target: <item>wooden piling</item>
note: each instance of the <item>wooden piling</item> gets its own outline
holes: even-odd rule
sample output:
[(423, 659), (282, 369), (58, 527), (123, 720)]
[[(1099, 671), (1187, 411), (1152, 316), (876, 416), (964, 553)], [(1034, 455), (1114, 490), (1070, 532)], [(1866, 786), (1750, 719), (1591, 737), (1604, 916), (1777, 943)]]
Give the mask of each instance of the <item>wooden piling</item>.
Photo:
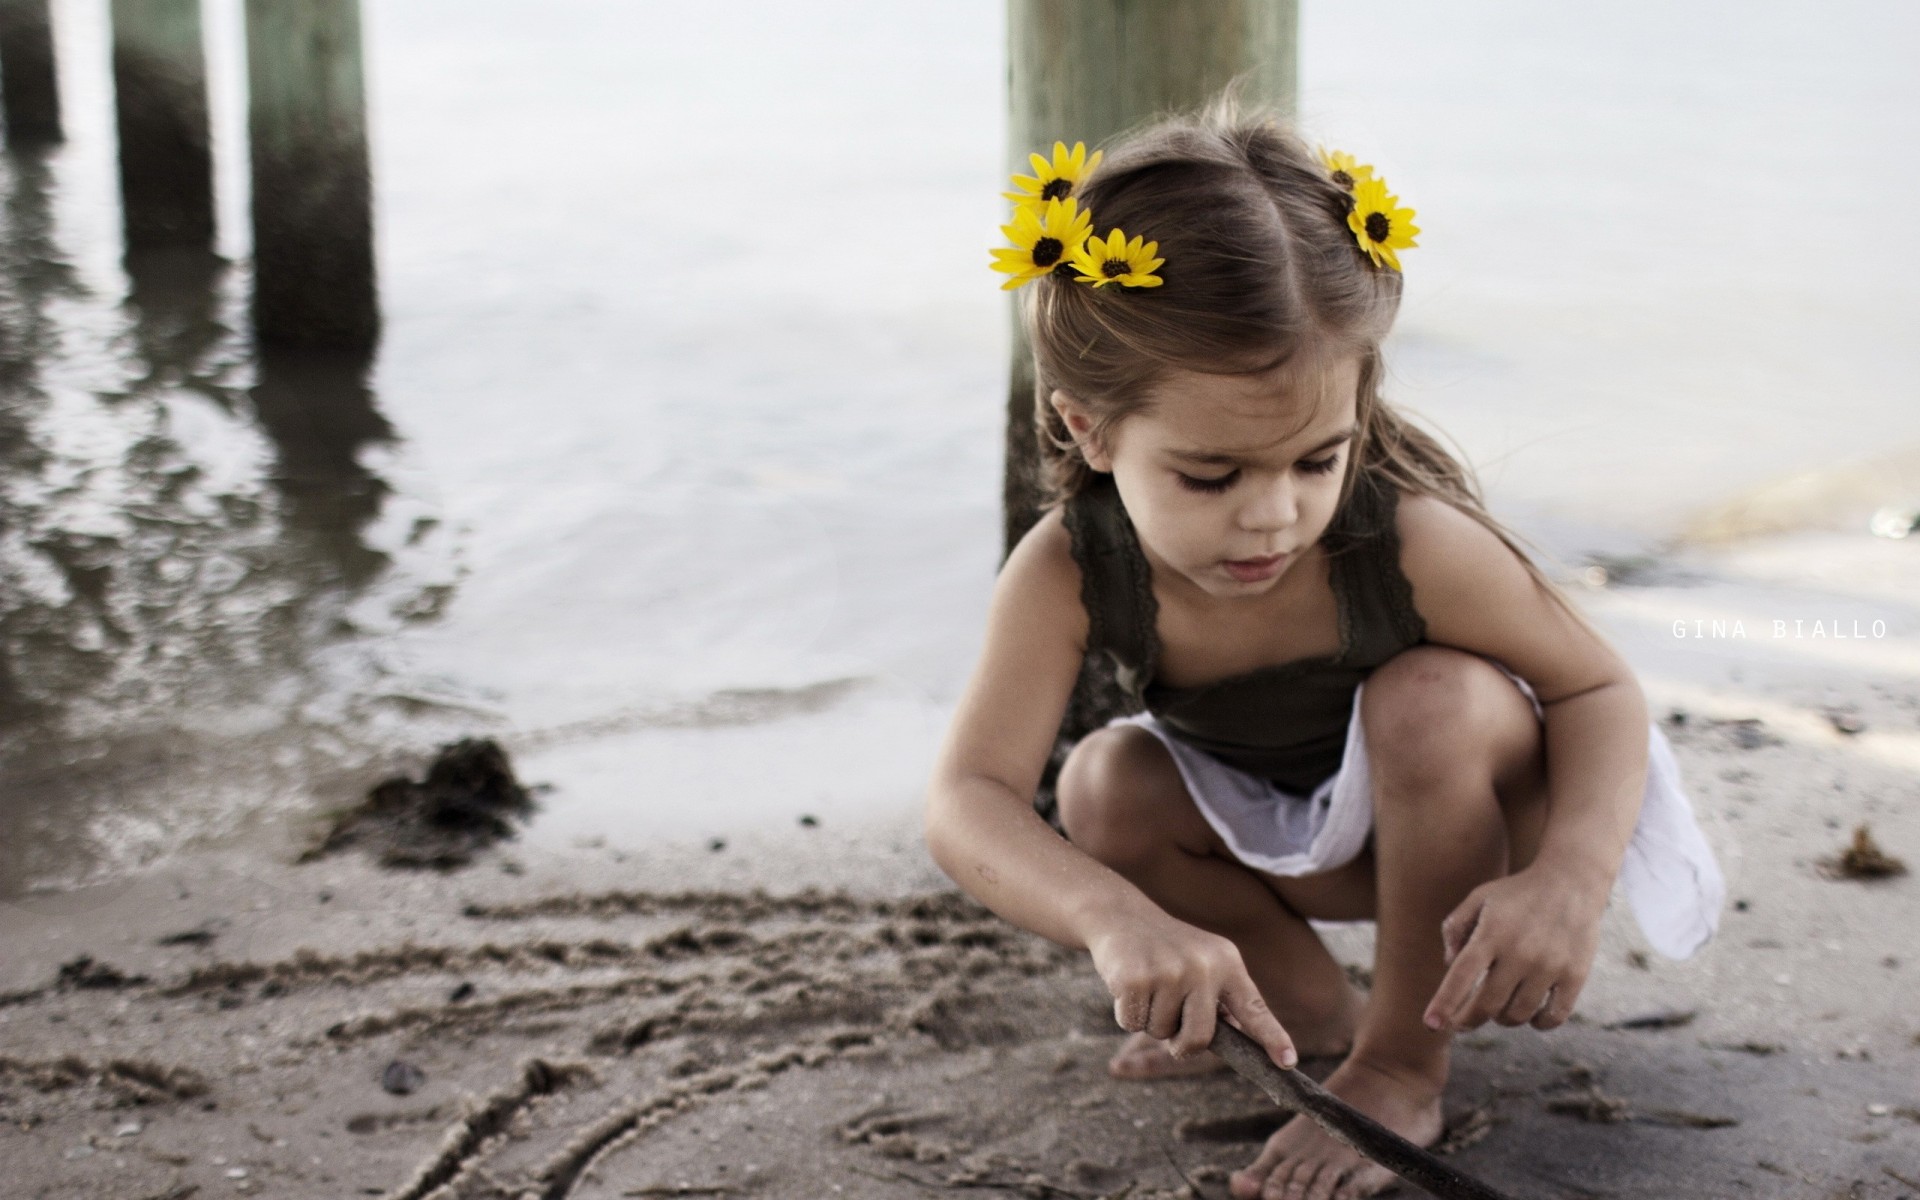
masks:
[[(1297, 89), (1298, 0), (1008, 0), (1009, 131), (1007, 173), (1031, 174), (1030, 153), (1050, 154), (1054, 141), (1085, 142), (1091, 151), (1100, 141), (1160, 112), (1192, 108), (1244, 73), (1243, 97), (1294, 112)], [(1030, 347), (1014, 306), (1003, 487), (1004, 549), (1009, 553), (1040, 513), (1039, 458), (1033, 423), (1035, 381)]]
[(0, 111), (4, 112), (7, 145), (25, 146), (62, 141), (62, 134), (49, 0), (0, 0)]
[(210, 246), (214, 231), (213, 175), (199, 0), (112, 0), (113, 66), (125, 237), (129, 253), (158, 246)]
[(378, 339), (379, 326), (372, 238), (370, 174), (357, 0), (246, 0), (255, 280), (253, 311), (256, 337), (262, 344), (352, 350), (370, 349)]
[[(1050, 154), (1055, 140), (1089, 147), (1157, 114), (1197, 107), (1238, 76), (1243, 98), (1293, 113), (1297, 89), (1297, 0), (1008, 0), (1009, 116), (1008, 173), (1031, 174), (1030, 153)], [(1040, 516), (1043, 499), (1035, 425), (1036, 383), (1031, 348), (1019, 317), (1017, 291), (1009, 308), (1013, 330), (1005, 429), (1003, 492), (1003, 552), (1009, 553)], [(1036, 807), (1051, 820), (1057, 815), (1053, 790), (1059, 767), (1075, 742), (1130, 706), (1105, 655), (1090, 655), (1083, 664), (1036, 799)]]

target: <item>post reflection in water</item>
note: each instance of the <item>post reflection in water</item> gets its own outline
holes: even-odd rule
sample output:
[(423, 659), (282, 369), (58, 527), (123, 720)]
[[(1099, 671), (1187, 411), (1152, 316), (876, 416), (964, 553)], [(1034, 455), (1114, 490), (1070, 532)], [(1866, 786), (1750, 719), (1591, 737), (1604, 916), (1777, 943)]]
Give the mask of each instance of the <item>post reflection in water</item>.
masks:
[(266, 350), (258, 360), (258, 381), (250, 393), (255, 419), (279, 452), (271, 477), (284, 502), (282, 518), (288, 533), (306, 541), (310, 557), (350, 593), (359, 591), (381, 576), (391, 561), (387, 553), (366, 544), (361, 534), (376, 519), (391, 488), (358, 462), (362, 447), (392, 441), (393, 429), (375, 407), (365, 380), (371, 362), (364, 354)]
[(380, 688), (387, 668), (367, 632), (370, 611), (400, 621), (430, 616), (447, 592), (433, 538), (376, 532), (393, 488), (363, 461), (367, 449), (396, 441), (368, 386), (371, 352), (257, 351), (248, 322), (252, 272), (213, 253), (198, 228), (135, 245), (124, 258), (125, 293), (85, 284), (74, 266), (87, 247), (64, 243), (54, 217), (67, 159), (85, 146), (19, 148), (0, 156), (5, 225), (0, 228), (0, 898), (136, 863), (205, 837), (229, 834), (262, 818), (350, 798), (383, 766), (382, 750), (419, 737), (398, 732)]

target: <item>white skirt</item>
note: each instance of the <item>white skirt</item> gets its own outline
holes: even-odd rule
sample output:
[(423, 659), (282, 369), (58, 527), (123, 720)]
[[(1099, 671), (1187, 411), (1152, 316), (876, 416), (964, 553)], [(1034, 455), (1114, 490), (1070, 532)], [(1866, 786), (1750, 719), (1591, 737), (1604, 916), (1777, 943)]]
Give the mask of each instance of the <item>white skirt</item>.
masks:
[[(1167, 746), (1198, 809), (1240, 861), (1260, 871), (1283, 876), (1315, 875), (1348, 863), (1362, 852), (1373, 829), (1372, 788), (1361, 715), (1362, 682), (1356, 689), (1343, 758), (1337, 772), (1303, 798), (1239, 770), (1178, 739), (1148, 712), (1114, 719), (1109, 725), (1134, 724), (1149, 730)], [(1641, 810), (1619, 874), (1619, 886), (1653, 949), (1670, 958), (1687, 959), (1714, 935), (1725, 898), (1725, 879), (1695, 819), (1665, 733), (1649, 721), (1649, 764)], [(1543, 722), (1543, 709), (1529, 683), (1498, 662), (1489, 658), (1526, 696)]]

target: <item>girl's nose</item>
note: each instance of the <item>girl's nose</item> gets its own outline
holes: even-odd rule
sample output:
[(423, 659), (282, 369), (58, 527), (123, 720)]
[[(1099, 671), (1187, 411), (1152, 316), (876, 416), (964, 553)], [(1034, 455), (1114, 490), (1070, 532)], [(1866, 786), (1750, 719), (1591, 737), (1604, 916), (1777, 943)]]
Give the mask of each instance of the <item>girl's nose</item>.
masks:
[(1248, 503), (1240, 510), (1239, 521), (1242, 528), (1251, 532), (1263, 532), (1283, 530), (1294, 524), (1298, 518), (1297, 497), (1292, 482), (1283, 478), (1248, 489)]

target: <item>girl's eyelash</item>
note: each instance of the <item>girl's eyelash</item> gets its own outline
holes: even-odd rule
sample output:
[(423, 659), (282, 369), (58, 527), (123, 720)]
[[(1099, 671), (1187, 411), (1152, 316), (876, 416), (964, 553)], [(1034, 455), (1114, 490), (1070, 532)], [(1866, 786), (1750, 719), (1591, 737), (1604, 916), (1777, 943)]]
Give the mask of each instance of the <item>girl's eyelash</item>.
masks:
[(1224, 476), (1212, 479), (1200, 479), (1181, 473), (1175, 473), (1182, 487), (1190, 491), (1208, 493), (1221, 493), (1229, 489), (1239, 476), (1241, 472), (1237, 469)]
[[(1229, 489), (1240, 476), (1240, 471), (1236, 469), (1224, 476), (1211, 479), (1203, 479), (1176, 472), (1180, 485), (1190, 491), (1215, 494), (1222, 493)], [(1325, 459), (1302, 462), (1298, 464), (1301, 469), (1312, 474), (1328, 474), (1339, 464), (1340, 456), (1335, 454)]]

